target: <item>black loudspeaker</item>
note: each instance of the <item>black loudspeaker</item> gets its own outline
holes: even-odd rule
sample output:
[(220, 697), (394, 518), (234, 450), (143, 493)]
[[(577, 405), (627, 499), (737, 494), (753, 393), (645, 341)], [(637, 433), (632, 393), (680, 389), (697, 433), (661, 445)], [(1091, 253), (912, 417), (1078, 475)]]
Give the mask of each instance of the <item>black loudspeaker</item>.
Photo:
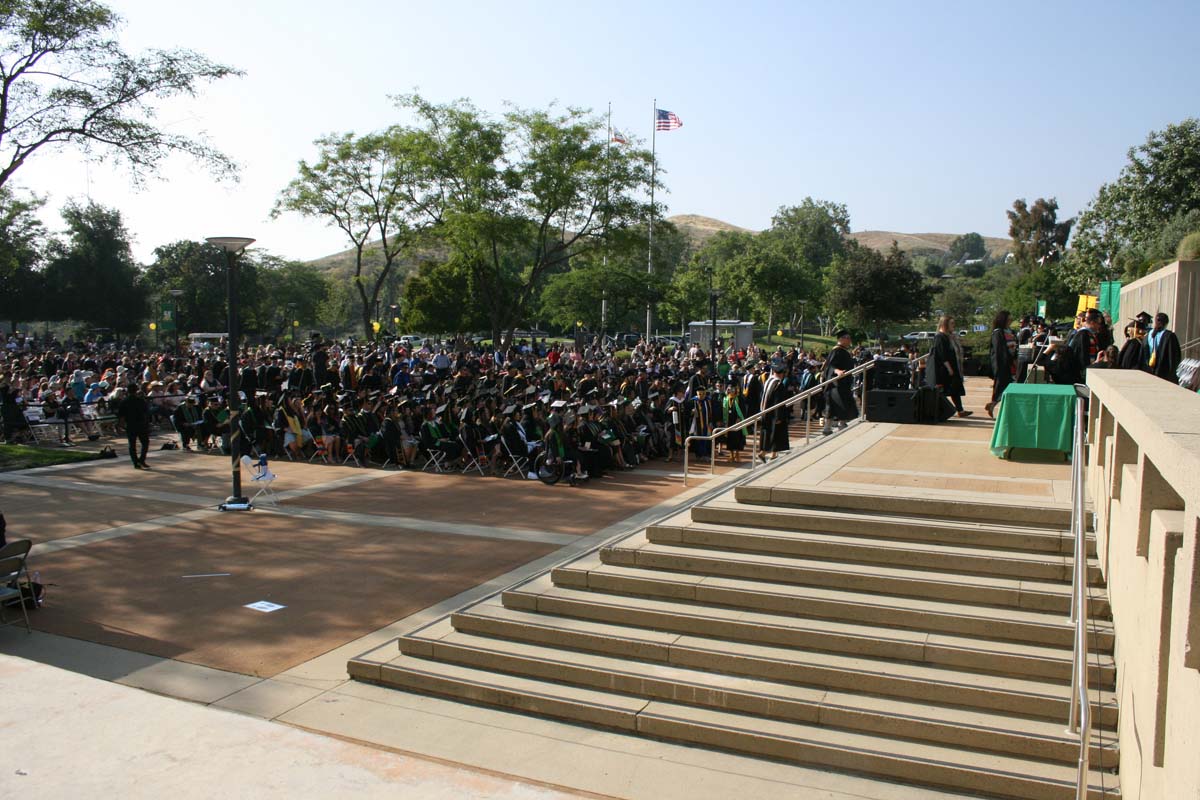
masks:
[(912, 423), (916, 421), (916, 415), (914, 403), (915, 392), (907, 389), (901, 390), (873, 389), (867, 392), (866, 401), (866, 417), (868, 421), (879, 422)]
[(875, 389), (888, 390), (902, 390), (911, 388), (912, 375), (910, 361), (905, 358), (875, 358), (872, 373), (871, 387)]

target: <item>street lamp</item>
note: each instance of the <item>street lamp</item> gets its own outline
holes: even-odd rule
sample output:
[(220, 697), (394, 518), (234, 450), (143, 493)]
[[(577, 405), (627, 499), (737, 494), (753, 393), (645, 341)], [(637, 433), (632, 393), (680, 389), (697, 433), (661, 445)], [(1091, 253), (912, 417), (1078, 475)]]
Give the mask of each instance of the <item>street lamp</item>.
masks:
[(804, 314), (806, 301), (801, 299), (800, 304), (801, 309), (800, 312), (800, 350), (803, 351), (805, 343), (805, 338), (804, 322), (805, 318)]
[(239, 390), (238, 340), (240, 336), (238, 309), (238, 270), (237, 255), (256, 240), (244, 237), (210, 237), (205, 241), (225, 251), (227, 262), (227, 282), (228, 316), (227, 348), (229, 381), (228, 393), (231, 459), (232, 465), (232, 494), (219, 506), (221, 510), (250, 510), (252, 506), (247, 498), (242, 495), (239, 454), (240, 450), (239, 418), (241, 409)]
[(291, 341), (294, 346), (295, 340), (295, 330), (296, 326), (295, 311), (297, 304), (293, 302), (286, 303), (287, 324), (290, 329), (291, 327)]
[(711, 267), (707, 267), (706, 271), (709, 283), (709, 292), (711, 325), (710, 358), (715, 362), (717, 358), (718, 341), (717, 328), (717, 300), (721, 293), (715, 289), (713, 284), (714, 276), (714, 272)]
[(178, 336), (179, 332), (179, 322), (178, 303), (179, 299), (185, 292), (180, 289), (171, 289), (167, 292), (172, 298), (172, 325), (174, 333), (174, 340), (173, 351), (175, 356), (179, 356), (179, 350), (178, 346), (179, 342)]

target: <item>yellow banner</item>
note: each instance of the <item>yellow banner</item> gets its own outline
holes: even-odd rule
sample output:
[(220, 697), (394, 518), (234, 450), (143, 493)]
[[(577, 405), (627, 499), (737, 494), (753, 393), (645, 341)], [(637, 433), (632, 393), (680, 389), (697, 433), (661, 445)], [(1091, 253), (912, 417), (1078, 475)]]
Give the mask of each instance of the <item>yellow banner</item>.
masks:
[(1098, 302), (1099, 298), (1097, 296), (1088, 294), (1080, 294), (1076, 313), (1078, 314), (1090, 309), (1098, 307)]

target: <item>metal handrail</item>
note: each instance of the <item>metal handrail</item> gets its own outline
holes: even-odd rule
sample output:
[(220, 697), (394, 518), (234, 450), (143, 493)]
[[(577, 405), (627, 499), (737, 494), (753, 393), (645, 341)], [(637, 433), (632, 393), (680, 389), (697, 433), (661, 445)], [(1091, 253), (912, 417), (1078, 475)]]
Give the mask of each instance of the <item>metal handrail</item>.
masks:
[(1084, 461), (1086, 457), (1085, 419), (1090, 391), (1085, 384), (1075, 384), (1076, 401), (1072, 463), (1072, 534), (1074, 538), (1074, 561), (1071, 612), (1070, 618), (1074, 625), (1074, 638), (1071, 697), (1068, 732), (1078, 734), (1080, 743), (1076, 793), (1077, 800), (1086, 800), (1088, 793), (1088, 781), (1091, 728), (1091, 710), (1089, 701), (1088, 656), (1088, 599), (1085, 490), (1084, 483)]
[[(687, 486), (690, 443), (694, 441), (709, 441), (712, 445), (710, 449), (710, 470), (715, 472), (716, 440), (726, 434), (752, 426), (756, 427), (752, 435), (751, 471), (757, 467), (758, 421), (777, 410), (797, 404), (802, 401), (806, 402), (805, 444), (809, 444), (811, 420), (811, 398), (815, 396), (837, 381), (852, 379), (856, 376), (864, 374), (875, 367), (875, 358), (839, 376), (829, 379), (813, 386), (769, 408), (760, 411), (726, 428), (718, 428), (708, 435), (695, 434), (685, 437), (683, 444), (683, 465), (682, 484)], [(860, 387), (859, 419), (865, 418), (866, 412), (865, 394), (866, 390), (865, 379)], [(910, 368), (917, 369), (928, 356), (928, 352), (910, 362)]]

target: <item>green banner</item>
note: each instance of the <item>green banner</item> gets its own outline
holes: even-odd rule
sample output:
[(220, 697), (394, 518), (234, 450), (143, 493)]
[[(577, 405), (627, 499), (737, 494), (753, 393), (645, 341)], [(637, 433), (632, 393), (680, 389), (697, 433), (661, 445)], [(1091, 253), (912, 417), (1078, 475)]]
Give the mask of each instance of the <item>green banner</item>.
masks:
[(1120, 317), (1120, 290), (1122, 285), (1120, 281), (1106, 281), (1100, 283), (1098, 307), (1102, 312), (1108, 312), (1114, 323), (1118, 321)]
[(1045, 319), (1047, 306), (1047, 301), (1038, 299), (1036, 302), (1036, 315)]
[(175, 303), (171, 301), (163, 301), (160, 305), (160, 310), (158, 324), (158, 330), (161, 332), (171, 332), (175, 330), (176, 324), (175, 315), (176, 317)]

